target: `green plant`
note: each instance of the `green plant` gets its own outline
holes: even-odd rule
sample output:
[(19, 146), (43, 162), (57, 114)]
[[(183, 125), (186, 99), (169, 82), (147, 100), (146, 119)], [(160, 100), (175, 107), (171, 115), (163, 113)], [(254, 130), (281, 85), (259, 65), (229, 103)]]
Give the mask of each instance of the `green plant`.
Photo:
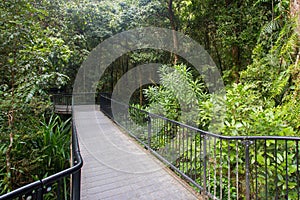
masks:
[[(0, 168), (0, 177), (1, 175), (0, 188), (1, 194), (36, 180), (39, 180), (48, 176), (54, 174), (67, 168), (70, 166), (70, 119), (65, 121), (61, 120), (59, 116), (51, 115), (48, 119), (44, 116), (39, 126), (37, 123), (36, 131), (28, 132), (25, 134), (14, 136), (14, 144), (11, 153), (12, 158), (11, 163), (11, 182), (5, 178), (7, 175), (5, 168)], [(4, 155), (10, 143), (6, 142), (1, 145), (0, 153)], [(0, 162), (5, 162), (4, 157), (1, 156)]]
[(149, 112), (165, 116), (170, 119), (176, 120), (188, 124), (196, 124), (199, 118), (198, 113), (200, 112), (201, 108), (200, 104), (205, 101), (210, 97), (206, 93), (206, 89), (204, 85), (201, 80), (194, 77), (192, 70), (185, 65), (181, 64), (170, 67), (166, 65), (162, 66), (159, 70), (161, 85), (159, 86), (151, 86), (147, 89), (144, 90), (144, 94), (149, 104), (146, 109)]

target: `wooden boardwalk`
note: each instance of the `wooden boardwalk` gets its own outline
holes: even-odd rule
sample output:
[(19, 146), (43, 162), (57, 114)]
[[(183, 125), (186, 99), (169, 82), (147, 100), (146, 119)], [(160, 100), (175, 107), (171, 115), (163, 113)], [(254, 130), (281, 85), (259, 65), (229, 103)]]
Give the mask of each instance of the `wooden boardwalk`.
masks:
[(176, 200), (188, 200), (201, 199), (189, 186), (177, 177), (165, 166), (155, 158), (147, 151), (138, 145), (134, 140), (124, 133), (109, 119), (101, 112), (96, 109), (95, 106), (75, 106), (73, 113), (78, 134), (81, 153), (84, 161), (84, 165), (82, 169), (81, 190), (81, 199), (84, 200), (112, 199), (117, 200), (135, 200), (145, 199), (150, 200), (158, 200), (165, 199)]

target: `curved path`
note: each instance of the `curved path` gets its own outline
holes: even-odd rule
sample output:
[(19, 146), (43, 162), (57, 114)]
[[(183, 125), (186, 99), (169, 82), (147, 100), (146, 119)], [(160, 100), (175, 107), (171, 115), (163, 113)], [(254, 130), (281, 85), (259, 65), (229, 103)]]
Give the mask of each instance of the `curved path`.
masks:
[(157, 199), (158, 200), (164, 199), (177, 200), (188, 200), (201, 199), (189, 186), (177, 177), (165, 166), (139, 145), (131, 138), (125, 134), (109, 119), (101, 112), (96, 109), (95, 106), (75, 106), (73, 113), (76, 125), (82, 157), (84, 161), (84, 165), (82, 169), (81, 188), (81, 199), (84, 200), (112, 199), (117, 200), (132, 200), (136, 199), (140, 200), (144, 199), (151, 200)]

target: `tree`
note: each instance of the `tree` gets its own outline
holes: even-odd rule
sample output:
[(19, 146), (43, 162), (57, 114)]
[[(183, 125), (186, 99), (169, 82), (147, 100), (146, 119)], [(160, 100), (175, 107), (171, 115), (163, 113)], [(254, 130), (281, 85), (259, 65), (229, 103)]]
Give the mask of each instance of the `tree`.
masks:
[(0, 51), (0, 61), (1, 65), (0, 72), (1, 76), (0, 87), (0, 96), (1, 102), (0, 106), (1, 112), (0, 116), (1, 148), (5, 153), (5, 159), (1, 159), (5, 164), (6, 175), (3, 180), (5, 186), (4, 190), (11, 190), (15, 185), (16, 181), (14, 181), (20, 172), (17, 166), (17, 162), (13, 156), (15, 148), (23, 139), (38, 131), (39, 124), (39, 120), (44, 113), (48, 110), (50, 105), (49, 96), (46, 91), (52, 87), (59, 87), (66, 82), (67, 77), (61, 73), (62, 69), (66, 64), (70, 55), (70, 51), (61, 38), (57, 37), (57, 30), (50, 26), (45, 25), (43, 20), (47, 17), (48, 13), (44, 10), (37, 8), (34, 1), (24, 1), (22, 0), (17, 2), (13, 1), (2, 1), (0, 4), (1, 21), (0, 26), (1, 33), (0, 40), (1, 44)]

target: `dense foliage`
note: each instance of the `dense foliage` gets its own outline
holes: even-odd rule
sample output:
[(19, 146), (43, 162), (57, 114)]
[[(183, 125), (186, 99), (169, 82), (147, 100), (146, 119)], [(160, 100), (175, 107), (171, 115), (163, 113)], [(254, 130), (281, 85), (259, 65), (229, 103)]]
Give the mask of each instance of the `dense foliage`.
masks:
[[(102, 92), (111, 92), (122, 75), (139, 64), (154, 62), (164, 64), (159, 71), (162, 85), (145, 86), (136, 91), (132, 98), (133, 102), (149, 111), (163, 115), (169, 118), (227, 135), (289, 135), (298, 136), (300, 131), (300, 83), (299, 44), (299, 11), (292, 1), (286, 0), (277, 1), (271, 0), (218, 1), (208, 0), (118, 0), (114, 1), (104, 0), (6, 0), (0, 2), (0, 111), (0, 194), (11, 190), (33, 180), (39, 179), (68, 166), (68, 124), (51, 114), (51, 104), (49, 100), (49, 92), (54, 88), (70, 92), (78, 69), (91, 50), (107, 38), (117, 33), (137, 27), (153, 26), (167, 28), (185, 33), (205, 47), (217, 65), (226, 86), (226, 99), (222, 99), (226, 109), (218, 123), (211, 123), (216, 109), (214, 96), (210, 94), (201, 78), (185, 60), (172, 53), (148, 49), (131, 52), (122, 56), (110, 65), (98, 85), (98, 90)], [(176, 47), (176, 37), (173, 43)], [(192, 107), (183, 105), (197, 105)]]
[[(201, 85), (190, 84), (197, 88), (193, 90), (198, 102), (198, 116), (191, 113), (199, 128), (209, 130), (228, 135), (287, 135), (298, 136), (300, 129), (299, 121), (300, 117), (299, 110), (299, 62), (299, 34), (296, 30), (297, 22), (289, 16), (289, 1), (283, 1), (273, 5), (273, 10), (267, 9), (272, 2), (264, 1), (265, 2), (256, 1), (249, 5), (250, 1), (243, 1), (243, 3), (232, 2), (226, 5), (226, 14), (222, 8), (216, 9), (219, 4), (208, 1), (199, 7), (196, 11), (203, 10), (203, 13), (196, 15), (191, 11), (191, 15), (187, 16), (182, 12), (178, 12), (179, 21), (184, 24), (188, 17), (194, 24), (197, 20), (207, 23), (204, 27), (205, 31), (198, 30), (182, 27), (183, 31), (191, 32), (191, 34), (208, 34), (208, 37), (201, 35), (199, 41), (212, 46), (205, 45), (206, 49), (211, 52), (213, 47), (218, 55), (212, 54), (223, 75), (223, 79), (226, 84), (226, 112), (222, 123), (217, 124), (217, 127), (209, 127), (208, 123), (213, 117), (214, 101), (210, 98), (197, 95), (199, 90), (205, 93), (205, 87)], [(179, 119), (180, 101), (189, 99), (185, 92), (181, 91), (174, 95), (174, 90), (171, 85), (176, 83), (176, 76), (166, 76), (162, 66), (161, 77), (162, 85), (144, 90), (145, 96), (150, 103), (149, 108), (157, 107), (157, 110), (150, 110), (176, 120)], [(178, 9), (193, 9), (198, 4), (191, 1), (180, 1), (188, 6), (181, 7), (178, 3)], [(190, 68), (186, 77), (190, 83), (200, 81), (198, 76), (192, 76), (192, 69)], [(239, 55), (239, 61), (230, 60), (236, 58), (233, 54), (236, 47)], [(187, 70), (186, 64), (180, 68), (174, 66), (177, 71)], [(182, 86), (187, 89), (184, 78), (180, 78)], [(235, 16), (247, 20), (243, 21), (233, 20)], [(187, 121), (183, 115), (181, 121)], [(251, 15), (244, 16), (245, 13), (251, 13)], [(156, 106), (150, 105), (155, 103)]]
[[(0, 52), (0, 62), (1, 66), (0, 71), (1, 76), (0, 85), (0, 133), (0, 144), (1, 154), (0, 161), (1, 165), (0, 174), (0, 194), (9, 191), (27, 183), (44, 177), (68, 166), (69, 133), (70, 129), (65, 123), (56, 118), (52, 120), (50, 119), (51, 112), (48, 92), (50, 88), (59, 87), (66, 83), (68, 77), (63, 74), (64, 67), (66, 67), (71, 53), (70, 49), (67, 45), (54, 25), (49, 13), (42, 9), (42, 6), (32, 1), (1, 1), (0, 6), (1, 19), (0, 24), (1, 33), (0, 38), (1, 45)], [(53, 141), (66, 143), (55, 147)], [(64, 151), (63, 156), (59, 151)]]

